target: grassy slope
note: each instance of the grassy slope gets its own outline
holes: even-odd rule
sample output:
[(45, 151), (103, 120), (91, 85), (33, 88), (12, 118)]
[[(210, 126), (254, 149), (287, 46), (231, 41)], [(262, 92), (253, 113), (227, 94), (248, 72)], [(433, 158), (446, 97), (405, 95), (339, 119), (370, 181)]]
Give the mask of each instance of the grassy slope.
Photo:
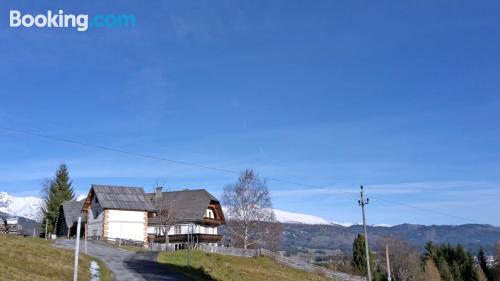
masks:
[[(35, 280), (39, 281), (52, 280), (58, 280), (65, 281), (73, 279), (73, 274), (74, 252), (53, 247), (51, 241), (35, 238), (25, 238), (12, 236), (0, 235), (0, 280), (18, 281), (23, 280)], [(89, 265), (92, 258), (81, 254), (79, 261), (79, 280), (86, 281), (90, 279)], [(98, 261), (101, 268), (102, 281), (112, 281), (112, 276), (103, 263)]]
[(278, 280), (302, 281), (306, 280), (317, 281), (332, 281), (332, 280), (315, 274), (290, 268), (279, 264), (267, 257), (249, 258), (226, 256), (215, 254), (208, 254), (197, 251), (192, 252), (191, 267), (187, 267), (187, 251), (178, 251), (176, 252), (166, 252), (160, 253), (158, 261), (167, 265), (174, 270), (179, 271), (190, 277), (195, 281), (210, 280), (228, 281), (233, 280), (243, 281)]

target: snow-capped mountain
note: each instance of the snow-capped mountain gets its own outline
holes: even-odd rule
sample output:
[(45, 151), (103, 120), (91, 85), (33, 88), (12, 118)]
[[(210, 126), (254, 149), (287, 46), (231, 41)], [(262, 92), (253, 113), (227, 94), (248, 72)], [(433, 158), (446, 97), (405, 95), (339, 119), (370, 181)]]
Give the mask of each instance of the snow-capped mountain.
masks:
[[(21, 197), (9, 195), (8, 193), (0, 192), (0, 211), (12, 215), (20, 216), (40, 221), (41, 217), (41, 208), (43, 204), (43, 199), (35, 197)], [(277, 220), (282, 223), (287, 223), (308, 224), (312, 225), (317, 224), (321, 224), (325, 225), (334, 224), (340, 225), (348, 227), (354, 224), (350, 223), (345, 223), (333, 222), (317, 216), (306, 214), (285, 211), (277, 209), (273, 209)], [(76, 200), (81, 200), (87, 196), (84, 194), (80, 194)], [(224, 213), (227, 210), (223, 207)], [(389, 226), (387, 225), (379, 225), (382, 226)]]
[(276, 209), (273, 209), (277, 220), (282, 223), (293, 223), (314, 224), (329, 224), (332, 223), (324, 219), (316, 216), (305, 214), (289, 212)]
[(10, 195), (5, 192), (0, 192), (0, 212), (6, 213), (11, 215), (24, 217), (38, 221), (40, 221), (41, 217), (41, 208), (43, 203), (43, 199), (35, 197), (19, 197)]
[[(300, 213), (290, 212), (277, 209), (273, 209), (275, 216), (277, 221), (282, 223), (303, 224), (307, 224), (314, 225), (318, 224), (325, 225), (335, 224), (345, 226), (347, 227), (353, 225), (350, 223), (344, 223), (332, 222), (320, 217), (312, 215)], [(227, 208), (223, 206), (222, 209), (225, 214), (228, 219)]]

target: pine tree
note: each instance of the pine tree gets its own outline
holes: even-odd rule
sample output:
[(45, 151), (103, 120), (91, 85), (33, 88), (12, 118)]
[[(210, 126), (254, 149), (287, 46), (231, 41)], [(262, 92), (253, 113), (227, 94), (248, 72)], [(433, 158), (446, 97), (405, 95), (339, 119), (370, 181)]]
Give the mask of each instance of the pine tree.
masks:
[(487, 280), (489, 281), (493, 281), (493, 278), (491, 269), (488, 267), (487, 260), (485, 253), (483, 249), (484, 248), (480, 248), (478, 255), (478, 260), (480, 267), (480, 268), (486, 277)]
[[(358, 271), (364, 275), (367, 274), (365, 246), (365, 239), (363, 235), (359, 234), (356, 238), (353, 243), (353, 255), (352, 266)], [(372, 276), (376, 276), (377, 270), (373, 253), (369, 248), (370, 266), (372, 272)]]
[(44, 189), (45, 195), (44, 217), (42, 225), (42, 231), (44, 231), (46, 226), (45, 225), (47, 222), (47, 227), (48, 233), (54, 233), (54, 226), (56, 222), (59, 209), (59, 207), (64, 201), (73, 200), (74, 198), (74, 192), (72, 186), (72, 182), (70, 181), (68, 169), (66, 164), (61, 164), (57, 170), (54, 178), (48, 181)]

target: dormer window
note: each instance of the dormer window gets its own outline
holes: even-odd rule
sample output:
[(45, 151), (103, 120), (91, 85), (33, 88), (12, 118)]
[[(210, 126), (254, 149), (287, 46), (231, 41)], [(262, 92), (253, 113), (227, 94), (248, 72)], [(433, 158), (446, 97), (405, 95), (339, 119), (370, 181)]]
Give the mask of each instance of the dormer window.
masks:
[(213, 210), (209, 208), (209, 209), (206, 210), (205, 214), (205, 218), (215, 219), (214, 211)]

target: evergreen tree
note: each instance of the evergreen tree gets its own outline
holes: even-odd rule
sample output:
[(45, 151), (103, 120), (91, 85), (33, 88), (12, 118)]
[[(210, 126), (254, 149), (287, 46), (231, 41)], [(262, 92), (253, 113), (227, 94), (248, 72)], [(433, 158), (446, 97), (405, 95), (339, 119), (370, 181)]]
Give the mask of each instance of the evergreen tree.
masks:
[[(353, 243), (353, 255), (352, 266), (358, 271), (364, 275), (367, 275), (366, 259), (365, 246), (365, 239), (363, 235), (359, 234), (356, 238)], [(372, 272), (372, 276), (377, 276), (377, 270), (373, 253), (369, 248), (370, 266)]]
[(74, 192), (72, 186), (72, 182), (70, 181), (68, 169), (66, 164), (61, 164), (57, 170), (54, 178), (48, 181), (44, 189), (45, 194), (44, 211), (43, 209), (44, 217), (42, 227), (42, 232), (45, 231), (46, 224), (47, 222), (47, 227), (48, 233), (54, 233), (54, 228), (57, 218), (59, 207), (64, 201), (73, 200), (74, 198)]
[(460, 244), (454, 247), (449, 244), (441, 245), (438, 248), (431, 243), (429, 243), (425, 247), (426, 251), (424, 255), (424, 260), (432, 260), (437, 266), (443, 281), (466, 280), (471, 281), (475, 281), (479, 280), (480, 276), (474, 264), (474, 260), (471, 254), (464, 249)]
[(500, 240), (497, 240), (495, 244), (494, 254), (495, 262), (493, 265), (493, 270), (492, 268), (493, 274), (492, 272), (493, 280), (496, 281), (500, 281)]
[(493, 281), (492, 270), (488, 267), (487, 260), (485, 253), (483, 249), (484, 248), (480, 248), (478, 255), (478, 261), (481, 269), (486, 277), (487, 280), (489, 281)]

